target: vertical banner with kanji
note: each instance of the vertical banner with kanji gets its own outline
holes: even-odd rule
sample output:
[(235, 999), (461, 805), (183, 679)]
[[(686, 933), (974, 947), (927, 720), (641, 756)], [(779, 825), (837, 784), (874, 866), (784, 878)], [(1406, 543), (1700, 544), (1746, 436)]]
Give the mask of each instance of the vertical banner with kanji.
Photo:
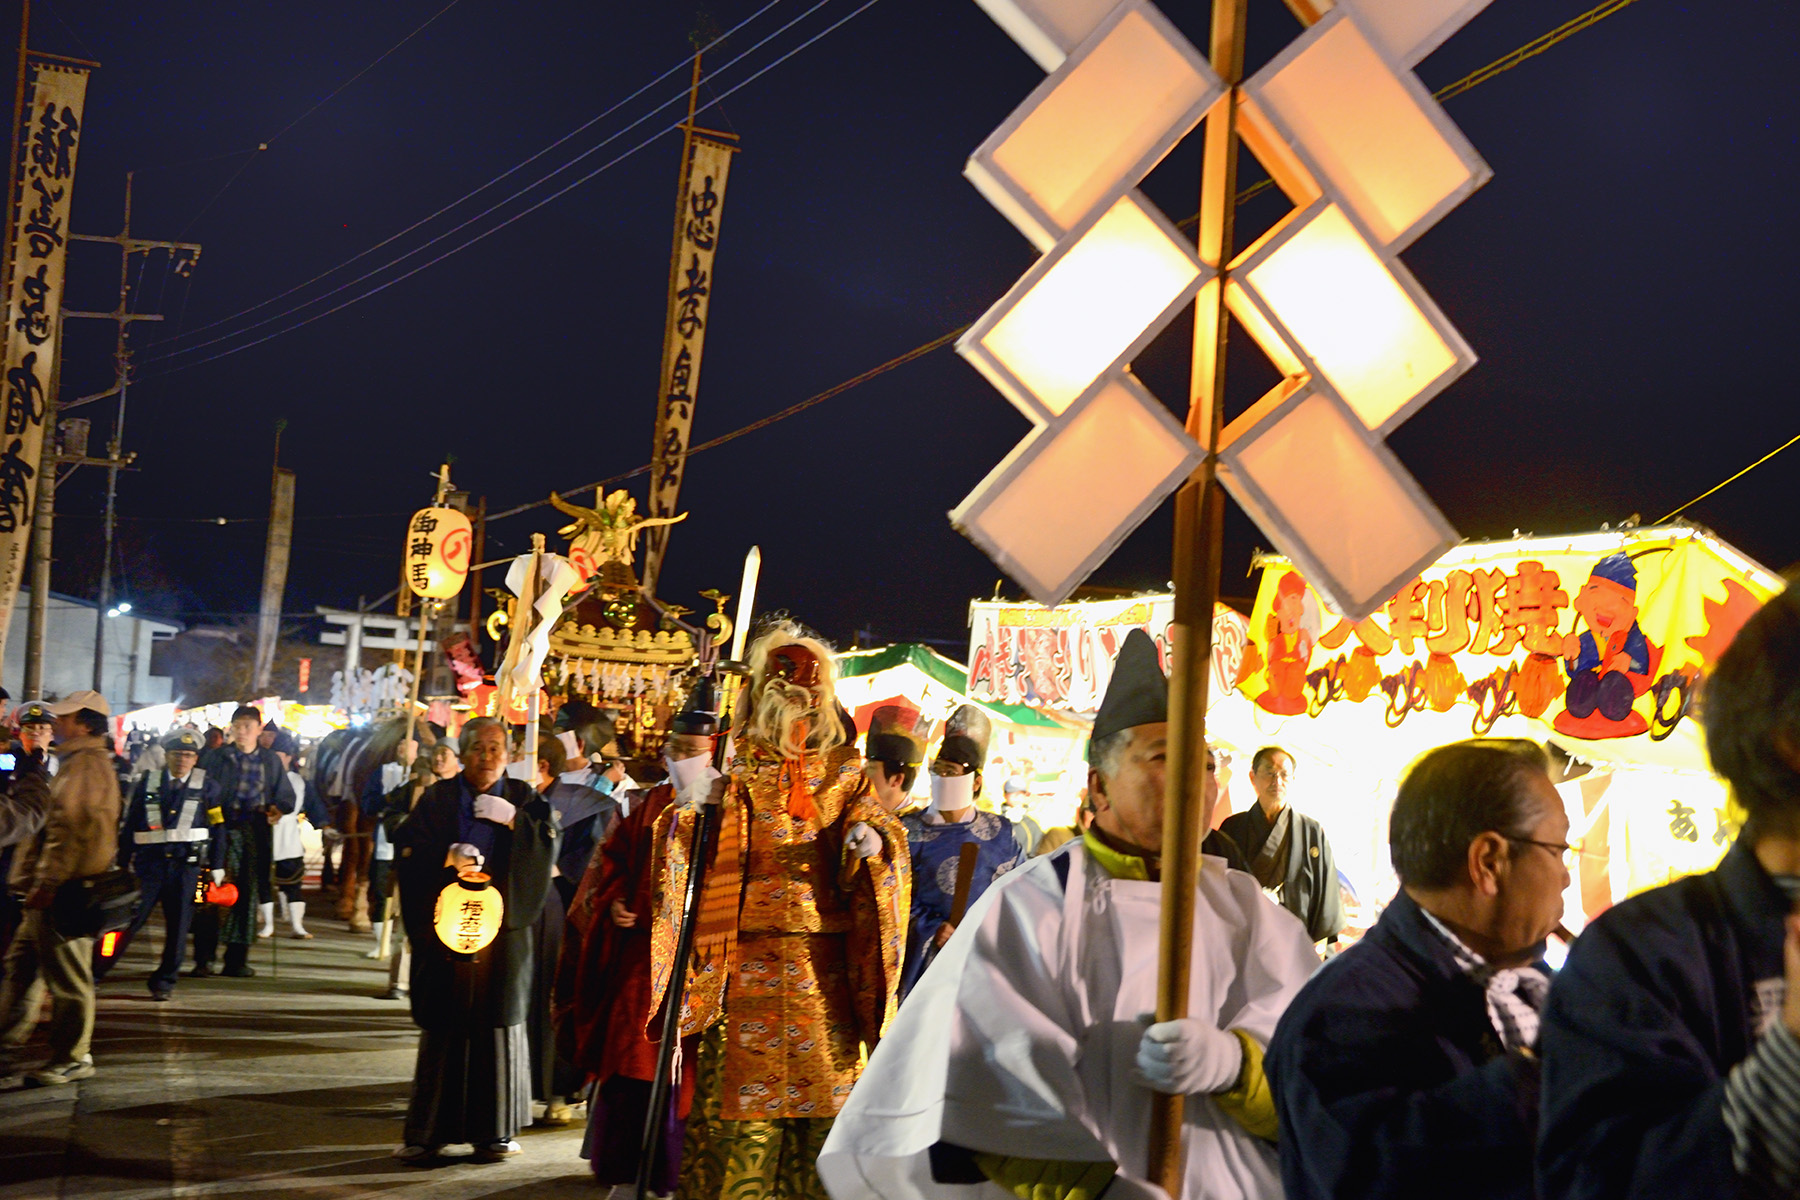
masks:
[[(650, 517), (674, 517), (685, 467), (713, 286), (713, 268), (721, 223), (724, 196), (733, 147), (694, 136), (680, 218), (664, 342), (657, 420), (654, 438), (649, 511)], [(654, 590), (671, 530), (665, 525), (647, 529), (643, 581), (647, 589)]]
[(72, 189), (89, 71), (84, 67), (33, 59), (28, 62), (27, 101), (19, 115), (17, 181), (10, 202), (16, 219), (9, 260), (11, 285), (5, 334), (4, 412), (0, 422), (0, 654), (26, 565), (26, 554), (44, 434), (46, 404), (57, 354)]

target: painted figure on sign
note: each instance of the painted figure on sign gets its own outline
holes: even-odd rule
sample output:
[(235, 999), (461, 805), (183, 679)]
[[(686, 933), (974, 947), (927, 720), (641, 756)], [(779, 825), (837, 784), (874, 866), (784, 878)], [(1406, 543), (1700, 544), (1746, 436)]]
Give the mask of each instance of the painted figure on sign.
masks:
[(1557, 731), (1590, 740), (1632, 736), (1648, 731), (1646, 719), (1632, 709), (1634, 701), (1647, 690), (1661, 653), (1650, 643), (1638, 625), (1637, 572), (1629, 557), (1621, 551), (1600, 559), (1572, 602), (1587, 631), (1565, 635), (1563, 651), (1564, 663), (1570, 679), (1565, 695), (1566, 711), (1555, 717)]
[(1313, 648), (1318, 638), (1320, 621), (1317, 604), (1299, 573), (1290, 571), (1280, 579), (1265, 633), (1268, 689), (1257, 697), (1257, 704), (1266, 711), (1280, 715), (1294, 715), (1306, 712), (1305, 679)]

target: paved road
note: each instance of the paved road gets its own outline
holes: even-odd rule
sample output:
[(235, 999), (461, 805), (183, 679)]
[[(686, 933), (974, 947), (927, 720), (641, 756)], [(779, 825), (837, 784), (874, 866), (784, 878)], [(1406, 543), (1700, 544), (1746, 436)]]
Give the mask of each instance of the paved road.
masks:
[[(98, 1073), (77, 1085), (0, 1093), (0, 1200), (59, 1200), (66, 1197), (147, 1200), (183, 1197), (280, 1196), (289, 1200), (360, 1197), (447, 1200), (484, 1197), (599, 1200), (603, 1195), (578, 1155), (581, 1128), (528, 1130), (520, 1135), (523, 1155), (495, 1165), (450, 1158), (434, 1169), (405, 1168), (388, 1157), (400, 1138), (417, 1038), (404, 1001), (377, 1000), (387, 976), (362, 956), (370, 938), (346, 933), (340, 920), (309, 921), (315, 940), (260, 942), (252, 953), (255, 979), (183, 979), (171, 1003), (151, 1003), (144, 984), (161, 943), (160, 922), (152, 923), (101, 987), (93, 1051)], [(42, 1052), (41, 1036), (27, 1051)]]

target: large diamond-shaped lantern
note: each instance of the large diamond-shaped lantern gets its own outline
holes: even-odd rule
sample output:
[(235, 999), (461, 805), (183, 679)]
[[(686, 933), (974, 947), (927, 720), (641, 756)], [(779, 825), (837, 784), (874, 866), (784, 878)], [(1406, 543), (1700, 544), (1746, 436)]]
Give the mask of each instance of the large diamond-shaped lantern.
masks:
[[(1337, 610), (1359, 620), (1456, 540), (1455, 533), (1381, 440), (1474, 363), (1476, 357), (1396, 256), (1491, 174), (1409, 68), (1483, 7), (1488, 0), (1342, 0), (1237, 92), (1238, 133), (1296, 207), (1227, 266), (1223, 280), (1228, 307), (1286, 379), (1225, 431), (1219, 450), (1220, 480)], [(1045, 255), (958, 343), (958, 349), (1037, 427), (952, 514), (952, 522), (1046, 604), (1060, 603), (1202, 460), (1205, 453), (1129, 373), (1128, 363), (1211, 278), (1210, 270), (1134, 187), (1224, 94), (1213, 69), (1148, 0), (976, 0), (1051, 75), (969, 160), (968, 177)]]

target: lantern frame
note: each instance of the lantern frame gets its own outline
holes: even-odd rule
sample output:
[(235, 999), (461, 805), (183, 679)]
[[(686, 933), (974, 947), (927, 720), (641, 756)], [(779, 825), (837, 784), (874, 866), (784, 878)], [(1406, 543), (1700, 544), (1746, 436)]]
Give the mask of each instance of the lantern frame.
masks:
[[(1125, 369), (1104, 374), (1056, 420), (1035, 430), (1022, 440), (950, 514), (951, 525), (977, 545), (1040, 602), (1052, 606), (1061, 602), (1173, 491), (1185, 481), (1204, 459), (1204, 451), (1167, 409)], [(1038, 467), (1048, 455), (1079, 454), (1090, 464), (1095, 460), (1084, 431), (1093, 427), (1114, 435), (1124, 432), (1120, 418), (1141, 417), (1140, 431), (1166, 436), (1175, 453), (1169, 465), (1145, 481), (1140, 473), (1125, 471), (1115, 457), (1112, 478), (1141, 480), (1146, 484), (1109, 531), (1082, 551), (1080, 559), (1058, 574), (1020, 558), (1015, 537), (1005, 544), (983, 523), (997, 506), (1046, 490), (1045, 481), (1031, 478), (1034, 468), (1055, 471), (1054, 462)], [(1069, 504), (1082, 504), (1087, 499), (1083, 493), (1068, 489)], [(1056, 523), (1053, 509), (1037, 508), (1046, 523)], [(1025, 493), (1014, 492), (1015, 485), (1028, 489)]]
[[(1457, 533), (1381, 438), (1366, 429), (1352, 409), (1322, 380), (1289, 380), (1272, 390), (1225, 431), (1219, 455), (1219, 478), (1232, 495), (1337, 613), (1358, 621), (1380, 607), (1404, 584), (1461, 540)], [(1291, 434), (1297, 429), (1292, 420), (1303, 407), (1309, 407), (1307, 419), (1318, 413), (1350, 435), (1348, 443), (1361, 449), (1360, 479), (1384, 485), (1385, 496), (1367, 487), (1341, 487), (1339, 511), (1355, 514), (1339, 517), (1337, 523), (1368, 532), (1368, 536), (1311, 538), (1298, 525), (1285, 504), (1259, 480), (1259, 473), (1247, 459), (1263, 439), (1279, 431)], [(1397, 506), (1423, 526), (1432, 544), (1415, 554), (1395, 556), (1373, 583), (1355, 586), (1338, 558), (1330, 562), (1321, 555), (1367, 550), (1374, 534), (1385, 522), (1381, 514), (1369, 515), (1366, 500), (1385, 499), (1391, 514)], [(1304, 451), (1288, 451), (1288, 470), (1306, 459)]]
[(1478, 361), (1478, 356), (1395, 254), (1378, 248), (1352, 212), (1322, 194), (1304, 207), (1295, 210), (1245, 250), (1229, 266), (1226, 305), (1281, 372), (1291, 380), (1308, 376), (1322, 379), (1360, 415), (1367, 405), (1359, 395), (1353, 402), (1340, 383), (1345, 364), (1322, 359), (1283, 318), (1274, 301), (1256, 288), (1255, 271), (1310, 231), (1318, 221), (1344, 220), (1354, 238), (1397, 289), (1399, 298), (1410, 305), (1410, 312), (1443, 346), (1449, 361), (1434, 375), (1421, 381), (1404, 400), (1394, 404), (1391, 398), (1378, 406), (1379, 419), (1364, 426), (1384, 438)]
[(1415, 66), (1488, 5), (1492, 0), (1337, 0), (1340, 5), (1356, 14), (1373, 41), (1395, 61), (1409, 68)]
[(976, 0), (977, 4), (1046, 72), (1054, 71), (1075, 48), (1079, 46), (1114, 9), (1118, 0)]
[[(1041, 250), (1047, 252), (1090, 211), (1110, 208), (1118, 197), (1141, 181), (1199, 122), (1224, 92), (1223, 84), (1208, 62), (1154, 5), (1142, 0), (1125, 0), (972, 153), (963, 172), (983, 196)], [(1110, 82), (1123, 64), (1119, 60), (1143, 48), (1146, 33), (1155, 42), (1168, 73), (1149, 77), (1139, 62), (1124, 98)], [(1082, 96), (1104, 94), (1107, 108), (1099, 124), (1081, 103)], [(1017, 161), (1037, 146), (1045, 150), (1034, 164)], [(1126, 121), (1103, 121), (1124, 112)], [(1060, 189), (1061, 200), (1045, 193)]]
[[(1017, 283), (957, 340), (956, 350), (1036, 425), (1047, 424), (1071, 408), (1092, 385), (1139, 354), (1190, 301), (1215, 273), (1201, 264), (1192, 246), (1159, 211), (1134, 189), (1128, 189), (1112, 202), (1096, 209), (1052, 250), (1040, 258)], [(1074, 258), (1104, 253), (1098, 229), (1118, 210), (1147, 223), (1182, 263), (1187, 282), (1173, 292), (1140, 328), (1135, 316), (1130, 325), (1137, 330), (1128, 340), (1109, 346), (1107, 357), (1072, 393), (1059, 389), (1067, 398), (1059, 405), (1041, 395), (988, 340), (999, 331), (1015, 329), (1018, 310), (1034, 297), (1066, 286), (1065, 276), (1057, 272)], [(1107, 307), (1086, 296), (1083, 301), (1093, 308)]]
[[(1335, 7), (1242, 85), (1243, 95), (1249, 102), (1239, 117), (1253, 146), (1284, 145), (1317, 183), (1357, 217), (1372, 243), (1392, 252), (1402, 250), (1492, 177), (1491, 169), (1410, 69), (1396, 62), (1357, 12)], [(1392, 178), (1416, 176), (1421, 159), (1436, 158), (1439, 168), (1453, 164), (1461, 176), (1435, 192), (1427, 202), (1398, 199)], [(1347, 53), (1358, 56), (1356, 80), (1363, 93), (1381, 92), (1361, 105), (1343, 80), (1350, 74), (1321, 59)], [(1308, 97), (1284, 95), (1283, 83), (1295, 87), (1304, 73), (1324, 66)], [(1359, 138), (1351, 135), (1363, 128), (1380, 131)], [(1302, 205), (1312, 198), (1303, 194), (1292, 198)], [(1397, 218), (1389, 209), (1395, 205), (1405, 209)], [(1323, 114), (1323, 125), (1314, 125), (1314, 114)]]

